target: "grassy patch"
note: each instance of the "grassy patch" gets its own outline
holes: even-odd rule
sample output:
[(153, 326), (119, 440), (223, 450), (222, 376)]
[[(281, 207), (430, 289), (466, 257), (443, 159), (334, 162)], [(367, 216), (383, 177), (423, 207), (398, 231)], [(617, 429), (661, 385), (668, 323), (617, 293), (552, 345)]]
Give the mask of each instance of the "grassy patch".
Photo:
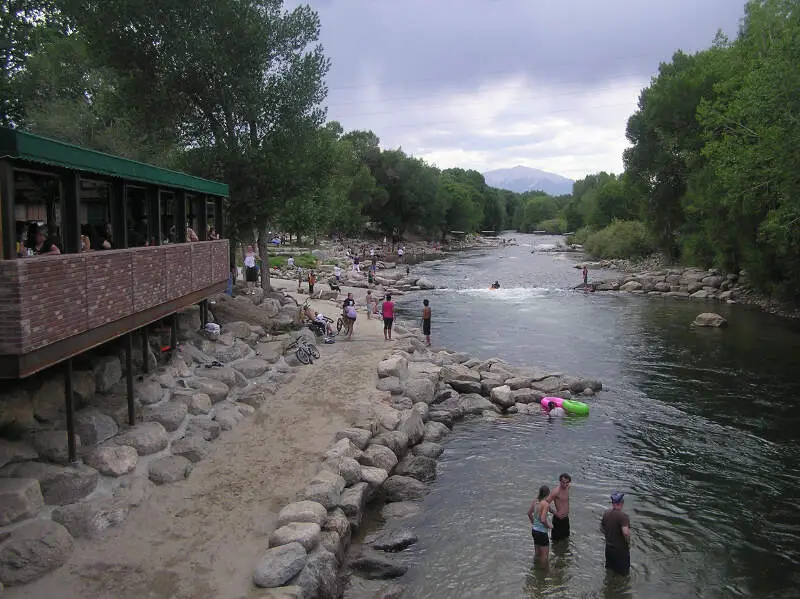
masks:
[[(316, 268), (318, 261), (311, 253), (300, 254), (294, 255), (295, 266), (304, 268), (305, 269)], [(278, 268), (285, 267), (287, 264), (288, 257), (284, 256), (271, 256), (269, 259), (270, 268)]]

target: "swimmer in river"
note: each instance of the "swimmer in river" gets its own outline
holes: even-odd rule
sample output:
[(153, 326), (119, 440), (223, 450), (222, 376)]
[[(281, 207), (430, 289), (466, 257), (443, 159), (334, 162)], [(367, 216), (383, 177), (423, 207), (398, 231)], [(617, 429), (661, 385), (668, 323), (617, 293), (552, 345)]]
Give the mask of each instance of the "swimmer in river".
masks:
[(557, 406), (554, 401), (549, 401), (546, 409), (544, 410), (546, 415), (553, 417), (564, 417), (566, 414), (565, 410), (561, 407)]
[(555, 542), (569, 538), (570, 533), (569, 510), (569, 488), (571, 484), (571, 476), (566, 473), (562, 473), (559, 477), (559, 485), (547, 496), (546, 500), (553, 503), (555, 508), (552, 526), (552, 541)]
[(499, 289), (500, 287), (499, 281), (495, 281), (491, 286), (492, 289)]

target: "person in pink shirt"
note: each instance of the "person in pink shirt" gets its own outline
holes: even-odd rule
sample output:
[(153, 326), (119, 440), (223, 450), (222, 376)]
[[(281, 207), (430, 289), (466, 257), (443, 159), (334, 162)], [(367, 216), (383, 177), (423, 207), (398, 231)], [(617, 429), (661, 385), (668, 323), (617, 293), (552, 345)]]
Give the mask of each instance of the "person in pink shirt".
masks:
[(394, 317), (394, 305), (391, 299), (391, 294), (387, 294), (383, 303), (382, 304), (382, 314), (384, 322), (384, 334), (385, 340), (391, 340), (392, 328)]

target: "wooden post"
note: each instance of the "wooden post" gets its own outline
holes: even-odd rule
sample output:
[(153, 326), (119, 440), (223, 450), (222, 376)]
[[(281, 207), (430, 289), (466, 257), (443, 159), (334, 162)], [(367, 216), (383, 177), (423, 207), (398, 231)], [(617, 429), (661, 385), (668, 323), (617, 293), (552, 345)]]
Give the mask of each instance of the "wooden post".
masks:
[(175, 191), (176, 205), (175, 223), (176, 229), (176, 241), (183, 244), (186, 240), (186, 230), (187, 216), (186, 203), (187, 199), (185, 190), (180, 189)]
[(74, 412), (73, 389), (73, 371), (72, 358), (65, 360), (65, 396), (66, 418), (66, 425), (68, 437), (68, 460), (72, 464), (77, 463), (77, 448), (76, 437), (74, 427)]
[(126, 207), (125, 193), (126, 187), (123, 180), (115, 180), (112, 185), (111, 204), (111, 214), (112, 234), (113, 238), (112, 243), (112, 249), (123, 249), (128, 247), (127, 236)]
[(171, 320), (170, 341), (170, 349), (173, 351), (177, 349), (177, 340), (178, 318), (178, 312), (173, 313)]
[(79, 213), (78, 209), (80, 193), (80, 177), (78, 172), (71, 171), (60, 176), (61, 206), (61, 210), (63, 226), (63, 253), (78, 253), (80, 249), (80, 232)]
[(142, 345), (143, 367), (143, 373), (149, 373), (149, 359), (148, 361), (149, 353), (149, 336), (148, 331), (146, 326), (142, 328)]
[(3, 259), (16, 259), (16, 225), (14, 201), (14, 174), (9, 160), (0, 160), (0, 226), (3, 230), (0, 232), (2, 247), (0, 250), (0, 256)]
[(126, 336), (126, 373), (127, 393), (128, 419), (129, 425), (133, 426), (135, 422), (135, 409), (133, 383), (133, 338), (134, 332), (129, 332)]

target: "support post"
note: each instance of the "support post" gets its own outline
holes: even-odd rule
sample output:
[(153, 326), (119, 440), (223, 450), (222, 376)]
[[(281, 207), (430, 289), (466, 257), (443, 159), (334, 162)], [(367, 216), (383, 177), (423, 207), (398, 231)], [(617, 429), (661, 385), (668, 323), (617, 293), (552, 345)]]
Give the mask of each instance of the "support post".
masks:
[(80, 246), (79, 201), (80, 193), (80, 176), (78, 172), (70, 171), (61, 176), (60, 182), (61, 200), (61, 210), (63, 227), (62, 238), (64, 247), (62, 249), (64, 253), (78, 253)]
[(177, 349), (177, 340), (178, 318), (178, 314), (177, 312), (172, 315), (171, 323), (170, 340), (170, 348), (173, 352)]
[(112, 185), (111, 204), (112, 244), (112, 249), (123, 249), (128, 247), (127, 234), (125, 188), (125, 184), (123, 180), (115, 180)]
[(144, 373), (149, 373), (149, 359), (148, 361), (149, 353), (149, 336), (148, 331), (146, 325), (142, 329), (142, 346), (143, 366), (142, 368)]
[(198, 206), (199, 210), (198, 214), (199, 226), (199, 231), (196, 232), (200, 241), (208, 241), (208, 216), (207, 205), (208, 203), (206, 194), (198, 194)]
[(0, 226), (2, 229), (0, 232), (2, 247), (0, 250), (0, 258), (5, 259), (13, 259), (17, 257), (16, 252), (16, 240), (14, 194), (14, 173), (11, 164), (8, 160), (0, 160), (0, 211)]
[(66, 422), (68, 445), (68, 460), (72, 464), (77, 463), (77, 446), (74, 425), (74, 411), (73, 388), (73, 370), (72, 359), (70, 358), (65, 361), (65, 384)]
[(133, 426), (135, 422), (135, 409), (133, 383), (133, 332), (129, 332), (126, 336), (126, 373), (127, 393), (128, 419), (129, 425)]
[(180, 189), (175, 191), (176, 205), (175, 223), (176, 231), (176, 242), (183, 243), (186, 241), (186, 234), (187, 212), (186, 205), (187, 199), (185, 190)]

